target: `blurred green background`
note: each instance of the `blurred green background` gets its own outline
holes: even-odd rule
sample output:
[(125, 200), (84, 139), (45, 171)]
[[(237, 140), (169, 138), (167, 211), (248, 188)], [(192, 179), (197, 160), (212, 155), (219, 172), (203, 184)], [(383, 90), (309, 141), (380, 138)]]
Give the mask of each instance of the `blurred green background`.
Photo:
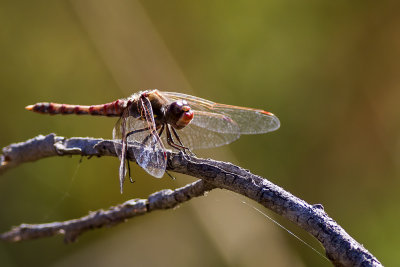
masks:
[[(86, 136), (110, 138), (115, 119), (98, 117), (48, 116), (31, 113), (23, 109), (26, 105), (44, 101), (78, 104), (97, 104), (128, 96), (140, 90), (150, 88), (187, 93), (219, 102), (265, 109), (278, 115), (282, 125), (278, 131), (264, 135), (242, 137), (231, 145), (211, 150), (198, 151), (198, 155), (232, 162), (263, 176), (310, 203), (321, 203), (329, 214), (352, 236), (361, 243), (385, 265), (392, 266), (398, 264), (399, 238), (398, 223), (399, 217), (400, 99), (400, 10), (395, 1), (287, 1), (104, 1), (1, 1), (0, 6), (0, 147), (28, 139), (40, 134), (55, 133), (62, 136)], [(214, 190), (205, 197), (195, 199), (174, 210), (161, 211), (136, 218), (116, 227), (91, 231), (80, 237), (77, 243), (64, 245), (61, 236), (14, 244), (0, 242), (0, 266), (318, 266), (331, 266), (324, 259), (250, 207), (240, 202), (245, 199), (228, 191)], [(125, 192), (120, 196), (118, 184), (118, 160), (114, 158), (93, 158), (79, 163), (80, 157), (58, 157), (22, 165), (2, 175), (0, 182), (0, 232), (20, 223), (41, 223), (76, 218), (98, 209), (104, 209), (132, 198), (144, 198), (156, 191), (166, 188), (175, 188), (190, 182), (194, 179), (180, 174), (175, 181), (167, 177), (159, 180), (148, 175), (137, 166), (133, 166), (136, 184), (125, 184)], [(246, 201), (272, 216), (313, 246), (322, 251), (315, 239), (285, 220), (252, 202)]]

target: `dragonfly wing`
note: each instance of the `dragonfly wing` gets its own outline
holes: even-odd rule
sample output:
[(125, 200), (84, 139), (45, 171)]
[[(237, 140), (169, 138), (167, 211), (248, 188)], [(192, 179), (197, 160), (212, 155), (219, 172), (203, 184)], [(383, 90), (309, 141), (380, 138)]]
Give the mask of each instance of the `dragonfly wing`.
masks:
[(151, 175), (157, 178), (160, 178), (164, 175), (166, 167), (166, 152), (163, 144), (157, 133), (152, 108), (150, 102), (145, 99), (139, 101), (142, 106), (143, 114), (144, 119), (137, 119), (131, 116), (127, 118), (126, 122), (129, 135), (127, 139), (128, 144), (136, 144), (139, 148), (134, 150), (134, 155), (137, 163), (140, 166)]
[[(194, 114), (194, 118), (189, 125), (182, 129), (177, 131), (177, 133), (184, 146), (185, 146), (191, 149), (208, 148), (216, 147), (231, 143), (240, 137), (239, 127), (235, 121), (224, 115), (215, 113), (211, 113), (197, 110)], [(164, 144), (166, 144), (166, 137), (164, 134), (163, 139)]]
[(133, 150), (134, 157), (137, 163), (142, 168), (151, 175), (157, 178), (160, 178), (164, 175), (166, 167), (166, 162), (165, 151), (164, 147), (157, 138), (148, 128), (148, 123), (145, 121), (136, 119), (130, 116), (127, 120), (127, 124), (131, 126), (129, 127), (130, 131), (137, 131), (127, 137), (127, 142), (138, 147)]
[(280, 120), (273, 114), (264, 110), (221, 104), (197, 97), (180, 93), (170, 92), (162, 92), (166, 97), (173, 101), (181, 99), (186, 100), (195, 112), (195, 118), (196, 116), (196, 111), (199, 111), (213, 113), (222, 114), (230, 118), (238, 124), (240, 134), (259, 134), (277, 130), (280, 126)]
[(123, 115), (121, 117), (117, 122), (114, 128), (113, 129), (113, 139), (117, 142), (114, 142), (114, 147), (119, 159), (120, 159), (119, 175), (120, 187), (121, 195), (123, 192), (123, 184), (125, 179), (126, 173), (126, 167), (125, 163), (126, 159), (126, 148), (127, 144), (126, 137), (125, 139), (127, 129), (126, 125), (126, 121), (127, 111), (124, 111)]
[(277, 130), (280, 126), (280, 122), (278, 118), (273, 114), (267, 111), (247, 108), (237, 108), (234, 106), (225, 105), (221, 104), (218, 104), (213, 107), (213, 110), (219, 113), (225, 114), (235, 121), (239, 126), (241, 134), (258, 134), (265, 133)]

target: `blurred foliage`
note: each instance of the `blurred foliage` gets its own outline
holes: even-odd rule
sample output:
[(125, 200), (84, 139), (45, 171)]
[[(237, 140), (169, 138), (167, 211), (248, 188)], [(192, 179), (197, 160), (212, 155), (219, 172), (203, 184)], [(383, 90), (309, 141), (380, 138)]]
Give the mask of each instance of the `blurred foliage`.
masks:
[[(147, 88), (184, 92), (219, 102), (266, 109), (278, 115), (283, 126), (277, 132), (259, 136), (244, 136), (228, 147), (199, 151), (200, 155), (233, 162), (263, 176), (310, 203), (321, 203), (330, 215), (384, 264), (391, 266), (398, 264), (399, 234), (397, 230), (399, 194), (400, 120), (399, 104), (400, 20), (398, 4), (394, 1), (276, 1), (147, 1), (12, 1), (0, 0), (0, 92), (1, 147), (42, 134), (53, 132), (63, 136), (88, 136), (110, 138), (115, 120), (109, 118), (65, 116), (47, 116), (26, 112), (24, 106), (42, 101), (78, 104), (97, 104), (114, 100)], [(206, 197), (193, 200), (178, 209), (146, 215), (114, 228), (98, 230), (85, 234), (74, 245), (64, 245), (59, 237), (14, 244), (2, 243), (0, 247), (0, 266), (52, 265), (61, 266), (132, 266), (249, 266), (262, 265), (285, 266), (331, 266), (315, 253), (246, 205), (241, 204), (241, 198), (225, 191), (213, 191)], [(159, 180), (149, 176), (137, 166), (133, 166), (136, 184), (126, 184), (124, 195), (119, 194), (117, 174), (118, 161), (113, 158), (78, 159), (79, 157), (46, 159), (21, 166), (2, 175), (0, 182), (0, 227), (2, 232), (19, 223), (40, 223), (81, 217), (90, 211), (115, 205), (131, 198), (144, 197), (162, 188), (174, 188), (190, 182), (193, 178), (177, 175), (176, 182), (166, 177)], [(316, 248), (318, 242), (279, 217), (274, 217)]]

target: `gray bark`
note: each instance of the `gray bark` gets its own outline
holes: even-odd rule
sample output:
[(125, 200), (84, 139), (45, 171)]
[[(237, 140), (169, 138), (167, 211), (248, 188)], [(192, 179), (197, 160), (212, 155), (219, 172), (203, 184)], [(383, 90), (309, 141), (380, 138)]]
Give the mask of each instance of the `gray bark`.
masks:
[[(0, 235), (1, 240), (14, 242), (56, 235), (63, 234), (67, 243), (73, 241), (81, 234), (90, 229), (114, 225), (136, 216), (145, 214), (158, 209), (169, 209), (215, 188), (226, 189), (248, 197), (296, 224), (319, 240), (325, 249), (327, 256), (335, 266), (382, 266), (380, 262), (331, 218), (327, 214), (320, 204), (311, 205), (286, 191), (262, 177), (255, 175), (244, 169), (229, 163), (207, 159), (197, 158), (180, 153), (168, 152), (168, 170), (192, 176), (202, 179), (175, 190), (162, 190), (151, 195), (146, 199), (134, 199), (107, 210), (100, 210), (83, 217), (68, 221), (43, 224), (22, 224)], [(93, 156), (116, 156), (114, 142), (109, 140), (86, 138), (65, 138), (51, 134), (46, 136), (39, 136), (22, 143), (12, 144), (4, 148), (0, 160), (0, 174), (22, 163), (32, 161), (51, 156), (76, 155)], [(129, 146), (128, 159), (133, 160), (133, 154), (134, 146)]]

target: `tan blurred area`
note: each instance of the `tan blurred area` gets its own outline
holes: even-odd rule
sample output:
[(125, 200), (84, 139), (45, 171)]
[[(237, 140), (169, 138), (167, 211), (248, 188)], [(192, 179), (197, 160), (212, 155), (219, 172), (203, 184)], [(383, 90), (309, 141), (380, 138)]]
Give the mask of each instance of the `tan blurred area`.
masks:
[[(399, 195), (400, 127), (400, 74), (400, 17), (398, 5), (387, 1), (322, 2), (312, 1), (235, 1), (107, 1), (10, 1), (0, 0), (0, 109), (0, 147), (42, 134), (55, 133), (62, 136), (86, 136), (110, 138), (116, 119), (85, 116), (50, 116), (31, 113), (23, 109), (26, 105), (44, 101), (74, 104), (99, 104), (112, 101), (149, 88), (186, 93), (223, 103), (265, 109), (277, 115), (282, 125), (278, 131), (262, 135), (244, 136), (229, 146), (196, 152), (199, 156), (232, 162), (268, 179), (308, 202), (322, 204), (329, 215), (385, 265), (396, 266), (399, 237), (397, 227)], [(133, 219), (116, 227), (91, 231), (81, 236), (77, 243), (66, 245), (57, 237), (14, 244), (2, 243), (0, 247), (0, 266), (7, 266), (332, 266), (326, 260), (242, 201), (261, 209), (318, 250), (324, 252), (318, 242), (295, 226), (245, 198), (223, 190), (214, 190), (204, 197), (192, 200), (175, 209), (157, 212)], [(2, 175), (0, 181), (0, 232), (20, 223), (42, 223), (76, 218), (98, 209), (104, 209), (132, 198), (144, 198), (155, 191), (182, 186), (195, 180), (190, 177), (173, 174), (178, 179), (156, 179), (132, 164), (135, 184), (125, 184), (124, 195), (118, 192), (118, 158), (93, 158), (59, 157), (26, 164)]]

